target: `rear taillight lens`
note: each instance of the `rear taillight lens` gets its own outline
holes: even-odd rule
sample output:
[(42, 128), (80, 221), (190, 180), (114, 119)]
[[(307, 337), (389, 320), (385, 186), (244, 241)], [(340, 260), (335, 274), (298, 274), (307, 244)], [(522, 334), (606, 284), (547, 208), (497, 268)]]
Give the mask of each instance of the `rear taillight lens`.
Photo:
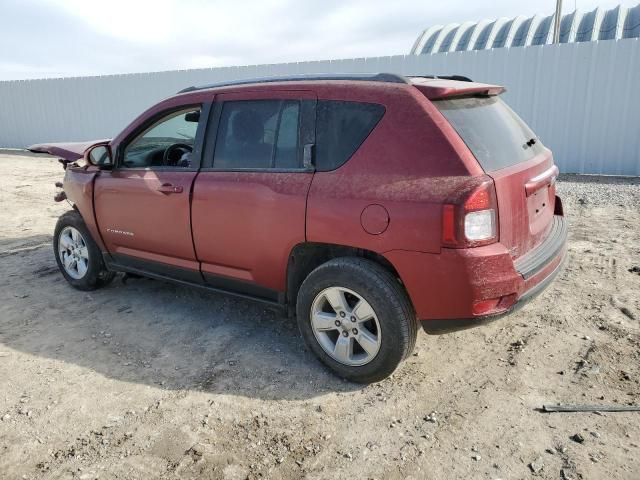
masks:
[(496, 234), (495, 221), (495, 211), (492, 209), (470, 212), (465, 215), (464, 224), (464, 230), (465, 238), (470, 241), (482, 241), (494, 238)]
[(464, 248), (485, 245), (496, 242), (498, 238), (498, 228), (497, 221), (498, 217), (496, 195), (493, 180), (488, 177), (483, 177), (479, 179), (474, 179), (470, 186), (443, 206), (442, 217), (442, 240), (443, 246), (454, 248)]

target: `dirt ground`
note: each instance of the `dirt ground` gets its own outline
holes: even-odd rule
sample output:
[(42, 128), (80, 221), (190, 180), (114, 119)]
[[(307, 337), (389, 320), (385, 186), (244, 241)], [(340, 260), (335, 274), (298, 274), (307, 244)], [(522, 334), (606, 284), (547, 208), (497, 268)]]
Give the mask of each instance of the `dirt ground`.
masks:
[(74, 291), (58, 273), (50, 244), (55, 221), (69, 206), (53, 203), (54, 181), (61, 179), (63, 171), (54, 159), (4, 154), (0, 158), (0, 479), (139, 479), (154, 478), (257, 479), (527, 479), (640, 479), (640, 413), (541, 413), (543, 403), (622, 404), (640, 403), (640, 274), (632, 268), (640, 266), (640, 181), (567, 177), (558, 186), (571, 224), (570, 261), (566, 270), (543, 295), (516, 314), (488, 326), (445, 336), (420, 334), (414, 354), (389, 380), (365, 387), (344, 382), (325, 370), (304, 347), (294, 322), (257, 304), (144, 279), (114, 282), (107, 288), (89, 293)]

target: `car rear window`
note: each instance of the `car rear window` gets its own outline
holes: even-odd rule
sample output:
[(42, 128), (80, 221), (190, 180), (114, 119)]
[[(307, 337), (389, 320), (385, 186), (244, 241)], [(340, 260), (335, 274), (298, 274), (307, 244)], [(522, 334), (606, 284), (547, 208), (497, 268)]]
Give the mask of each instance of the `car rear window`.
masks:
[[(437, 100), (433, 102), (454, 128), (472, 152), (486, 173), (527, 161), (543, 151), (543, 145), (528, 126), (524, 122), (509, 106), (498, 97), (467, 97), (451, 99)], [(532, 139), (536, 140), (533, 145), (526, 144)]]
[(355, 152), (365, 140), (383, 116), (385, 109), (382, 105), (370, 103), (339, 101), (319, 101), (317, 105), (316, 150), (315, 162), (317, 171), (330, 171), (342, 166)]

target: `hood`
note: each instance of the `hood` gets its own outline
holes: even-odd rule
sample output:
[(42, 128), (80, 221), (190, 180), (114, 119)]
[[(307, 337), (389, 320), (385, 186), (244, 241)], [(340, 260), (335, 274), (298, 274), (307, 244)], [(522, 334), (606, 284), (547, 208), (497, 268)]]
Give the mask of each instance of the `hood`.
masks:
[(28, 147), (27, 149), (32, 152), (39, 153), (46, 153), (72, 162), (78, 160), (83, 157), (85, 151), (94, 145), (107, 143), (111, 139), (103, 139), (101, 140), (97, 140), (82, 142), (58, 143), (35, 144)]

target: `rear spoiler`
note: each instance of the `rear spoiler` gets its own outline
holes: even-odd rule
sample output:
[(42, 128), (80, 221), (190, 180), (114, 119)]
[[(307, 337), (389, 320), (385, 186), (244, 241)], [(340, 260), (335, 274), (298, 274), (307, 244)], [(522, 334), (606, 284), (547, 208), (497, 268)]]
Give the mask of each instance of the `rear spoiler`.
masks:
[(441, 77), (432, 79), (424, 78), (413, 78), (411, 83), (423, 93), (428, 99), (433, 100), (465, 96), (493, 96), (501, 94), (506, 90), (503, 86), (473, 82), (469, 80), (447, 79)]
[(411, 80), (415, 78), (422, 78), (439, 79), (452, 80), (468, 82), (474, 82), (471, 78), (461, 75), (422, 75), (418, 76), (407, 76), (408, 79)]

